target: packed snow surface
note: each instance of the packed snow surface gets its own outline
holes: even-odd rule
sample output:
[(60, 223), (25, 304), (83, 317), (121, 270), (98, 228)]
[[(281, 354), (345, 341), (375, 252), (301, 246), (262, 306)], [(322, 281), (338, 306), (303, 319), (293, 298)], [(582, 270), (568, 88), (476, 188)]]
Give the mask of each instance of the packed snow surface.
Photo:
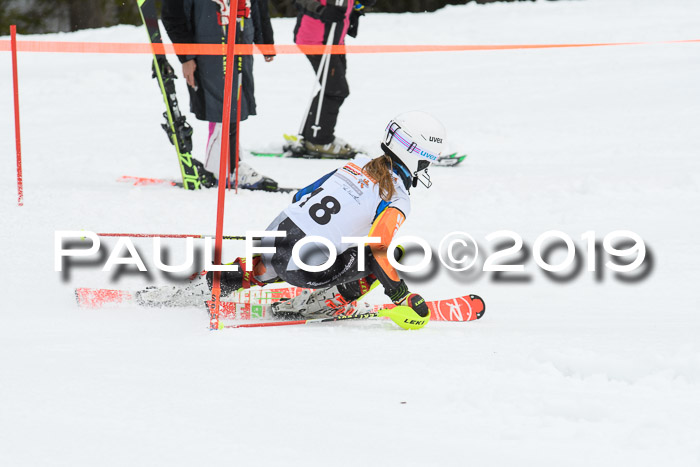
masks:
[[(427, 14), (367, 14), (354, 44), (539, 44), (643, 42), (637, 45), (556, 49), (349, 55), (350, 96), (342, 108), (337, 134), (374, 155), (387, 118), (405, 110), (423, 109), (444, 121), (451, 149), (470, 155), (457, 169), (432, 169), (433, 188), (413, 194), (413, 211), (400, 233), (425, 237), (435, 249), (449, 231), (468, 231), (482, 247), (478, 270), (495, 246), (485, 236), (501, 229), (517, 232), (529, 247), (547, 230), (561, 230), (573, 238), (584, 266), (570, 281), (556, 282), (544, 275), (529, 253), (506, 258), (524, 265), (530, 281), (504, 282), (493, 273), (456, 274), (439, 265), (427, 277), (408, 277), (410, 288), (431, 300), (476, 292), (488, 302), (484, 318), (472, 323), (432, 323), (418, 332), (404, 332), (386, 320), (210, 332), (203, 309), (154, 310), (131, 307), (90, 310), (76, 308), (72, 291), (77, 286), (131, 288), (168, 283), (162, 272), (109, 274), (96, 265), (71, 268), (66, 276), (54, 271), (54, 231), (214, 234), (216, 191), (187, 192), (165, 187), (132, 187), (115, 181), (122, 175), (177, 178), (176, 156), (159, 128), (164, 103), (150, 74), (149, 55), (22, 53), (19, 58), (25, 206), (17, 208), (10, 55), (3, 52), (0, 77), (0, 215), (2, 246), (0, 317), (0, 457), (6, 466), (239, 465), (698, 465), (700, 461), (700, 318), (698, 305), (700, 201), (700, 43), (666, 43), (700, 38), (700, 2), (689, 0), (592, 0), (455, 6)], [(280, 55), (270, 64), (256, 57), (255, 72), (258, 115), (242, 124), (242, 149), (279, 150), (283, 133), (297, 130), (314, 76), (303, 55)], [(584, 232), (594, 231), (597, 239), (619, 229), (636, 232), (648, 246), (647, 277), (627, 283), (603, 265), (601, 275), (586, 270)], [(263, 229), (289, 201), (289, 195), (244, 192), (226, 197), (226, 234)], [(338, 162), (248, 158), (257, 170), (287, 186), (302, 187), (338, 166)], [(30, 39), (108, 42), (145, 42), (143, 27), (121, 26)], [(204, 153), (207, 125), (190, 116), (197, 158)], [(291, 43), (294, 19), (273, 20), (277, 43)], [(165, 242), (173, 263), (184, 258), (183, 240)], [(148, 265), (153, 265), (151, 240), (134, 240)], [(225, 259), (242, 253), (240, 242), (225, 242)], [(183, 109), (189, 103), (183, 79), (177, 87)], [(369, 297), (375, 304), (385, 300), (380, 288)], [(109, 253), (116, 240), (103, 239), (103, 251)]]

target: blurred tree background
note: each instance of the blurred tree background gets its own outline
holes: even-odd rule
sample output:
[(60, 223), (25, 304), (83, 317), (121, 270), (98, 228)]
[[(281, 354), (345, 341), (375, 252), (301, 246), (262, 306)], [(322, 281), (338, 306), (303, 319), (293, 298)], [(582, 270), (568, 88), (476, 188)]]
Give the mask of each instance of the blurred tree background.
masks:
[[(142, 24), (135, 0), (0, 0), (0, 35), (8, 35), (10, 24), (16, 24), (20, 34), (76, 31), (81, 29), (105, 27), (120, 24)], [(499, 1), (536, 1), (534, 0), (458, 0), (454, 1), (440, 0), (379, 0), (368, 12), (416, 12), (435, 11), (447, 5), (458, 5), (473, 2), (481, 4)], [(269, 0), (271, 15), (275, 17), (287, 17), (296, 16), (297, 12), (292, 0)], [(162, 0), (156, 0), (159, 7)]]
[(27, 34), (76, 31), (82, 29), (97, 28), (122, 24), (140, 24), (141, 20), (135, 0), (0, 0), (0, 35), (6, 35), (10, 24), (17, 24), (18, 33)]
[[(378, 0), (375, 6), (366, 10), (369, 12), (388, 12), (392, 13), (413, 12), (428, 12), (435, 11), (447, 5), (461, 5), (473, 2), (479, 4), (498, 2), (531, 1), (536, 0), (455, 0), (451, 1), (443, 0)], [(288, 17), (297, 15), (297, 11), (293, 4), (292, 0), (269, 1), (271, 15)]]

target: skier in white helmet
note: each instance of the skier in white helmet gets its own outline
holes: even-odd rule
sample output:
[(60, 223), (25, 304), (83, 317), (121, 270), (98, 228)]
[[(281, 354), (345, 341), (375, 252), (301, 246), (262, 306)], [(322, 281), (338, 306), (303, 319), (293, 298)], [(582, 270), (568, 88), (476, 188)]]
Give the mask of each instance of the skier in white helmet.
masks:
[[(429, 114), (417, 110), (399, 114), (386, 125), (381, 146), (384, 154), (374, 159), (359, 156), (296, 193), (291, 204), (268, 226), (267, 231), (286, 231), (285, 237), (267, 237), (261, 241), (263, 247), (275, 246), (275, 253), (254, 257), (251, 272), (245, 272), (245, 258), (239, 258), (233, 263), (240, 265), (238, 272), (221, 272), (222, 297), (243, 288), (281, 281), (307, 289), (312, 289), (295, 298), (271, 305), (274, 314), (308, 318), (319, 317), (352, 312), (352, 302), (368, 292), (375, 281), (379, 281), (394, 304), (411, 307), (422, 319), (430, 314), (422, 296), (411, 292), (387, 258), (387, 250), (398, 229), (410, 212), (410, 190), (431, 187), (428, 168), (441, 154), (446, 135), (443, 125)], [(292, 251), (297, 242), (309, 236), (325, 237), (335, 248), (338, 256), (327, 269), (317, 272), (304, 271), (292, 258)], [(312, 242), (300, 247), (300, 257), (307, 265), (323, 265), (329, 260), (329, 249), (319, 243)], [(343, 243), (341, 237), (378, 237), (381, 242), (368, 245), (358, 253), (357, 244)], [(399, 260), (404, 250), (396, 248), (395, 259)], [(207, 282), (211, 288), (212, 272), (207, 274)], [(364, 271), (358, 267), (362, 259)]]

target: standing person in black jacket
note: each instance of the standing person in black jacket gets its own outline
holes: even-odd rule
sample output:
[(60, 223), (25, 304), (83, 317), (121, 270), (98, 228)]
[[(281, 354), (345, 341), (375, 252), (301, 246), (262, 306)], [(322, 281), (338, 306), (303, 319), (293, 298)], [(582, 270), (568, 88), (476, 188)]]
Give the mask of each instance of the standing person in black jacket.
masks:
[[(302, 131), (304, 149), (310, 153), (338, 157), (348, 157), (356, 152), (350, 145), (334, 135), (335, 128), (340, 108), (349, 93), (349, 87), (346, 78), (347, 61), (345, 55), (330, 55), (326, 83), (318, 125), (315, 124), (317, 119), (318, 101), (321, 95), (320, 91), (313, 100)], [(359, 16), (363, 14), (362, 8), (373, 6), (377, 0), (354, 1), (350, 0), (342, 0), (341, 5), (337, 7), (336, 0), (295, 0), (294, 2), (299, 12), (294, 33), (294, 42), (299, 45), (325, 45), (333, 25), (335, 24), (333, 45), (344, 45), (346, 34), (355, 37), (358, 29)], [(318, 72), (323, 55), (307, 55), (315, 72)], [(323, 73), (319, 79), (323, 81)]]
[[(198, 120), (209, 121), (209, 135), (206, 154), (205, 167), (218, 176), (220, 158), (225, 68), (223, 55), (179, 55), (190, 96), (190, 109)], [(228, 0), (163, 0), (162, 20), (168, 35), (173, 43), (221, 44), (226, 42), (229, 12)], [(243, 0), (233, 1), (233, 7), (240, 10), (236, 24), (236, 43), (245, 44), (259, 43), (274, 44), (267, 0), (252, 0), (252, 4)], [(237, 99), (237, 79), (234, 79), (233, 104), (231, 109), (230, 148), (231, 169), (235, 170), (236, 107), (241, 104), (241, 122), (251, 115), (256, 115), (256, 106), (254, 94), (253, 65), (253, 55), (236, 56), (233, 65), (237, 68), (238, 60), (242, 60), (242, 95), (239, 103)], [(239, 185), (243, 188), (275, 191), (278, 183), (259, 174), (243, 161), (239, 161), (238, 169)], [(236, 10), (230, 13), (231, 25), (237, 15)], [(271, 61), (275, 55), (267, 55), (264, 60)]]

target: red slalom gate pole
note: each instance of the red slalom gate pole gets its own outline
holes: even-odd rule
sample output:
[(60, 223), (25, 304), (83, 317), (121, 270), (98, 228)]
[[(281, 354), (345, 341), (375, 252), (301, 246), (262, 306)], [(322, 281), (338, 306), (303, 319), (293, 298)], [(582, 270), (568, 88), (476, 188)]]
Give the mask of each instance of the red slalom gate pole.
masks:
[[(142, 238), (153, 238), (157, 237), (162, 238), (168, 238), (181, 239), (188, 238), (203, 239), (211, 236), (208, 235), (196, 234), (160, 234), (138, 233), (97, 233), (98, 236), (103, 237), (119, 237)], [(231, 235), (229, 236), (225, 235), (221, 238), (224, 240), (245, 240), (246, 236), (236, 235)], [(250, 237), (254, 239), (258, 237)]]
[(21, 157), (21, 145), (20, 130), (19, 107), (18, 77), (17, 54), (16, 26), (11, 24), (10, 28), (11, 40), (12, 70), (13, 76), (14, 103), (15, 125), (16, 142), (17, 164), (17, 178), (18, 200), (18, 206), (23, 206), (23, 183)]
[[(231, 166), (230, 155), (227, 155), (226, 164), (226, 182), (227, 190), (230, 191), (231, 189)], [(229, 148), (230, 146), (230, 139), (229, 141)]]
[[(236, 12), (229, 20), (227, 39), (226, 63), (224, 97), (222, 121), (222, 139), (219, 176), (215, 244), (214, 265), (222, 265), (223, 222), (225, 199), (225, 186), (226, 174), (230, 151), (230, 125), (233, 79), (234, 72), (233, 68), (236, 30)], [(221, 271), (213, 271), (212, 298), (209, 306), (211, 330), (219, 329), (220, 296), (221, 290), (220, 283)]]
[[(235, 193), (238, 194), (239, 169), (239, 143), (240, 139), (238, 135), (240, 130), (241, 111), (242, 99), (242, 56), (237, 56), (237, 71), (238, 75), (237, 80), (237, 97), (236, 126), (234, 143), (235, 159), (233, 170), (231, 170), (230, 163), (228, 172), (229, 176), (228, 183), (228, 189), (230, 192), (232, 183), (235, 185)], [(235, 183), (231, 180), (230, 175), (233, 171), (235, 169)]]

